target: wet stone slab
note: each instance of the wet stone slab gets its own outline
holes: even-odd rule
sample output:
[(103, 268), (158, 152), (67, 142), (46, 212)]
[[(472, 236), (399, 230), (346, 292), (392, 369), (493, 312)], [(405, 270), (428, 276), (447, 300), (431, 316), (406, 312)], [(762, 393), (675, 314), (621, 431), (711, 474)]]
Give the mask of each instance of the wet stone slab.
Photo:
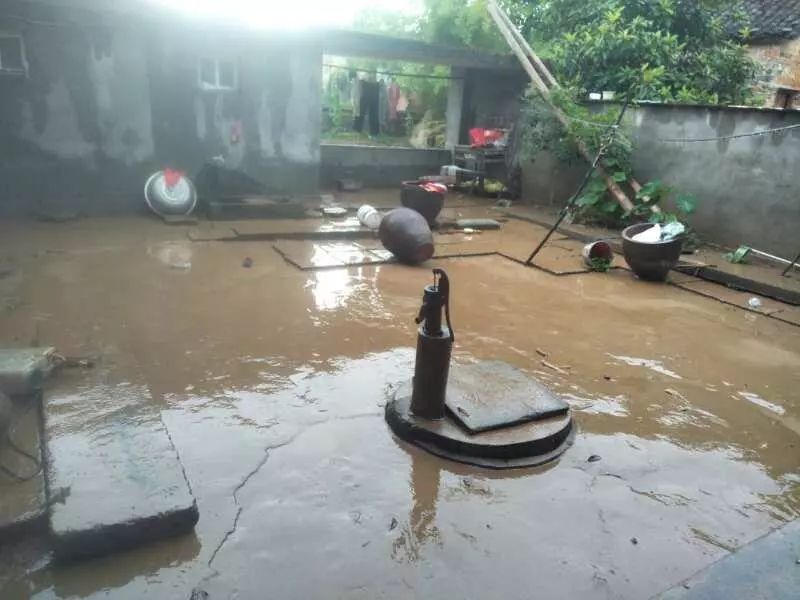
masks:
[(41, 463), (40, 428), (40, 418), (41, 402), (39, 396), (17, 398), (12, 402), (10, 438), (0, 441), (0, 488), (0, 544), (15, 540), (32, 531), (46, 526), (45, 493), (44, 476), (37, 463)]
[(755, 541), (721, 560), (679, 585), (659, 596), (654, 600), (795, 600), (800, 593), (800, 520), (796, 520)]
[(450, 377), (446, 403), (452, 414), (469, 432), (475, 434), (517, 424), (567, 414), (568, 405), (542, 384), (511, 365), (500, 361), (481, 361), (471, 365), (454, 365)]
[(112, 552), (191, 531), (198, 519), (198, 509), (179, 458), (157, 408), (153, 404), (147, 387), (128, 383), (66, 386), (47, 392), (45, 399), (46, 446), (49, 458), (47, 476), (50, 510), (50, 525), (56, 557), (62, 561)]

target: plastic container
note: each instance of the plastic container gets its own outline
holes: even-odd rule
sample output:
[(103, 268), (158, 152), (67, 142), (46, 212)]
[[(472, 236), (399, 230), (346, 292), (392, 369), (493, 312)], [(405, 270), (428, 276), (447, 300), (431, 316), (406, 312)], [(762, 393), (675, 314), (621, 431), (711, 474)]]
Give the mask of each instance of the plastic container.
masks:
[(358, 219), (361, 225), (373, 230), (377, 230), (380, 226), (382, 219), (382, 215), (373, 207), (369, 205), (362, 205), (357, 212)]
[(585, 245), (582, 251), (582, 256), (586, 265), (591, 267), (593, 259), (603, 259), (607, 260), (609, 264), (613, 262), (614, 256), (613, 250), (609, 243), (604, 241), (596, 241)]

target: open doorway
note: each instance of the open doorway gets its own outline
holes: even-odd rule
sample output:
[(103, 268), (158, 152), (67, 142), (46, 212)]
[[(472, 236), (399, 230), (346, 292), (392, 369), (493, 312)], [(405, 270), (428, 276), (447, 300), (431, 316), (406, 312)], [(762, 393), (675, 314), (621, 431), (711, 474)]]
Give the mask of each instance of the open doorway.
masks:
[(322, 140), (324, 144), (363, 145), (420, 148), (444, 148), (446, 143), (446, 115), (448, 88), (453, 78), (450, 67), (384, 60), (325, 55), (323, 61)]

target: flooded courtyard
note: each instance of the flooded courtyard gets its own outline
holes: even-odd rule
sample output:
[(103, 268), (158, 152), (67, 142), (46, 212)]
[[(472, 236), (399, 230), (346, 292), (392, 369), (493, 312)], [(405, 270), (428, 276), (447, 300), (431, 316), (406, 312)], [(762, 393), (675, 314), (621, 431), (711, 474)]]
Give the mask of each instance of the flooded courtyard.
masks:
[[(94, 421), (107, 418), (134, 388), (143, 390), (168, 431), (197, 502), (200, 518), (193, 534), (74, 564), (56, 564), (43, 535), (0, 549), (0, 598), (38, 598), (205, 598), (650, 598), (800, 514), (800, 327), (715, 301), (674, 286), (643, 283), (625, 269), (560, 276), (508, 260), (533, 247), (545, 230), (528, 223), (508, 223), (502, 231), (457, 239), (461, 247), (487, 248), (486, 255), (439, 258), (415, 268), (395, 264), (297, 269), (267, 241), (207, 241), (231, 225), (168, 226), (146, 218), (84, 219), (64, 224), (5, 222), (0, 225), (0, 343), (4, 346), (52, 345), (65, 355), (96, 357), (94, 369), (57, 374), (50, 385), (60, 393), (52, 425), (80, 439)], [(453, 361), (503, 360), (538, 378), (570, 403), (577, 428), (574, 444), (558, 460), (533, 469), (491, 471), (441, 460), (395, 439), (384, 422), (383, 408), (392, 391), (412, 376), (419, 298), (434, 266), (445, 267), (452, 283), (452, 318), (458, 334)], [(298, 252), (313, 257), (333, 251), (326, 242), (300, 241)], [(551, 262), (576, 260), (571, 245), (555, 240)], [(73, 390), (102, 390), (96, 403), (78, 402)], [(0, 481), (0, 493), (21, 495), (11, 482)]]

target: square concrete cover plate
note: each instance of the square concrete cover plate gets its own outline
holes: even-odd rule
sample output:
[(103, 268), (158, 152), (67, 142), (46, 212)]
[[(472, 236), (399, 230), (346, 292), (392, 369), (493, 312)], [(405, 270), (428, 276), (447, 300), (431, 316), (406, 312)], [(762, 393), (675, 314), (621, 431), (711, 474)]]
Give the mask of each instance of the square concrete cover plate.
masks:
[(543, 385), (523, 372), (509, 364), (498, 361), (482, 361), (474, 364), (462, 365), (452, 365), (449, 379), (446, 406), (459, 423), (471, 433), (475, 434), (535, 420), (539, 420), (565, 414), (570, 406)]

